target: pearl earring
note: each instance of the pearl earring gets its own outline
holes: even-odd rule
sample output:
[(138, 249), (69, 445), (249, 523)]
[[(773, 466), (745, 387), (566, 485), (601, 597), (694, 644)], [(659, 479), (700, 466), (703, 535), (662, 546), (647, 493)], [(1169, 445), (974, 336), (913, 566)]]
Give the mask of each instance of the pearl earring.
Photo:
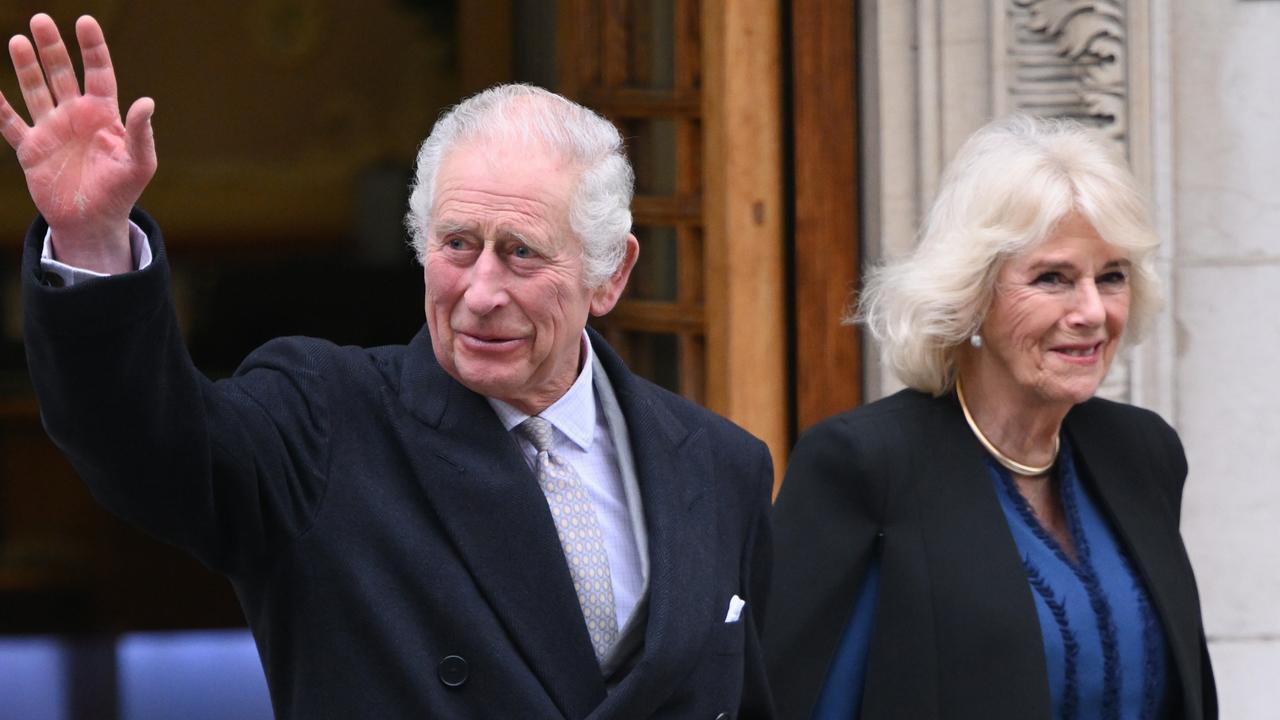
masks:
[(980, 334), (974, 333), (969, 339), (970, 343), (973, 348), (981, 348), (983, 345), (983, 339)]

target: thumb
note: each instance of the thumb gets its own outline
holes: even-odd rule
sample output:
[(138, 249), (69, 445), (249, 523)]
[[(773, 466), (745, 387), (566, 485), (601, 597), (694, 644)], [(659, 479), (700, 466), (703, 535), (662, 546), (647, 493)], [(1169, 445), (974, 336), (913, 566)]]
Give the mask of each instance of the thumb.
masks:
[(151, 118), (155, 109), (155, 102), (150, 98), (145, 97), (137, 99), (128, 110), (125, 123), (127, 148), (130, 156), (138, 166), (145, 169), (149, 176), (154, 173), (157, 163)]

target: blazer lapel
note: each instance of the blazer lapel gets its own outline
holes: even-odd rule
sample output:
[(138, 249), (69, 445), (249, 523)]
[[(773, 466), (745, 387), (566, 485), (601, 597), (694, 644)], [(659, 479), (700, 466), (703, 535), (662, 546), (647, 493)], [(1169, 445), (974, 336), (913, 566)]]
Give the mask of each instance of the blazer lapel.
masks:
[(715, 515), (706, 447), (701, 429), (691, 430), (670, 413), (650, 388), (636, 381), (612, 350), (592, 331), (593, 348), (606, 369), (626, 419), (643, 504), (649, 540), (650, 575), (647, 616), (642, 657), (594, 715), (601, 717), (616, 717), (624, 708), (626, 716), (642, 717), (661, 703), (695, 662), (715, 620), (713, 603), (705, 601), (711, 590), (716, 563)]
[[(947, 606), (934, 627), (937, 654), (952, 661), (941, 668), (951, 707), (961, 717), (975, 716), (1004, 717), (1049, 717), (1048, 682), (1038, 617), (1022, 563), (998, 500), (983, 450), (966, 424), (954, 395), (932, 400), (935, 411), (919, 427), (900, 427), (899, 433), (920, 433), (929, 438), (930, 452), (914, 459), (919, 465), (902, 476), (903, 482), (915, 477), (926, 490), (896, 497), (912, 497), (920, 503), (919, 519), (932, 595)], [(893, 528), (886, 529), (883, 593), (888, 596), (891, 567), (888, 555), (895, 540)], [(981, 654), (1002, 657), (1002, 663), (983, 662), (973, 652), (981, 647)], [(912, 512), (907, 508), (891, 508), (890, 515)], [(985, 688), (1001, 688), (999, 693), (983, 693)], [(903, 625), (920, 621), (903, 617)]]
[(1179, 676), (1188, 717), (1198, 716), (1200, 709), (1199, 687), (1200, 637), (1194, 630), (1200, 627), (1199, 612), (1190, 568), (1178, 538), (1177, 518), (1158, 511), (1156, 506), (1161, 495), (1152, 473), (1169, 469), (1166, 464), (1138, 460), (1142, 455), (1133, 453), (1134, 448), (1118, 446), (1113, 431), (1105, 417), (1082, 418), (1091, 409), (1081, 405), (1067, 417), (1066, 427), (1086, 472), (1080, 474), (1093, 492), (1148, 590), (1162, 624)]
[(453, 473), (419, 473), (419, 481), (453, 545), (516, 646), (557, 706), (570, 718), (585, 716), (604, 699), (605, 689), (555, 527), (543, 495), (515, 440), (507, 433), (486, 401), (450, 378), (436, 362), (425, 328), (409, 347), (399, 397), (388, 400), (400, 408), (398, 428), (416, 469), (449, 466)]

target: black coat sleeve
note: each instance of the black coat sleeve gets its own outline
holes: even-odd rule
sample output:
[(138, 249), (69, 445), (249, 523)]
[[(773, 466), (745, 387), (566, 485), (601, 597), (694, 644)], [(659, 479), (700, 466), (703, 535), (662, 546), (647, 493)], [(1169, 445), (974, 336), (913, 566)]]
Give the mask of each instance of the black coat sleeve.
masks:
[(826, 420), (803, 435), (792, 454), (774, 512), (776, 562), (769, 617), (765, 630), (766, 661), (779, 718), (807, 718), (821, 688), (828, 664), (853, 607), (851, 600), (861, 587), (880, 529), (885, 500), (883, 476), (865, 469), (866, 457), (858, 442), (868, 436), (845, 415)]
[(751, 477), (755, 490), (753, 496), (759, 499), (752, 517), (742, 560), (741, 574), (747, 594), (746, 641), (744, 665), (743, 694), (740, 710), (741, 718), (770, 718), (774, 716), (773, 704), (764, 662), (763, 648), (760, 639), (769, 606), (773, 565), (773, 544), (770, 499), (773, 482), (773, 465), (768, 450), (762, 446), (759, 459), (755, 464), (758, 469)]
[[(1169, 470), (1160, 477), (1166, 482), (1162, 489), (1174, 517), (1180, 520), (1183, 493), (1188, 472), (1188, 465), (1183, 446), (1177, 433), (1162, 417), (1142, 411), (1151, 421), (1139, 424), (1148, 434), (1149, 452), (1158, 452), (1168, 465)], [(1219, 714), (1215, 680), (1202, 621), (1199, 627), (1199, 643), (1201, 716), (1207, 720), (1215, 720)]]
[[(1183, 492), (1188, 471), (1188, 465), (1183, 446), (1177, 432), (1162, 419), (1157, 416), (1148, 426), (1159, 438), (1164, 448), (1163, 453), (1171, 466), (1165, 491), (1175, 517), (1181, 518), (1181, 511)], [(1219, 714), (1215, 679), (1205, 633), (1202, 622), (1199, 628), (1200, 682), (1200, 691), (1202, 703), (1202, 717), (1208, 720), (1215, 720)]]
[(158, 226), (139, 210), (132, 217), (152, 242), (154, 262), (145, 270), (86, 281), (71, 287), (51, 287), (44, 282), (38, 259), (46, 225), (38, 219), (28, 234), (23, 261), (24, 337), (28, 363), (46, 431), (71, 462), (96, 498), (114, 513), (149, 532), (192, 552), (208, 566), (227, 572), (244, 571), (266, 555), (273, 540), (303, 532), (323, 496), (330, 420), (325, 378), (329, 354), (316, 342), (276, 341), (250, 356), (234, 378), (213, 383), (194, 367), (184, 345), (171, 298), (164, 245)]

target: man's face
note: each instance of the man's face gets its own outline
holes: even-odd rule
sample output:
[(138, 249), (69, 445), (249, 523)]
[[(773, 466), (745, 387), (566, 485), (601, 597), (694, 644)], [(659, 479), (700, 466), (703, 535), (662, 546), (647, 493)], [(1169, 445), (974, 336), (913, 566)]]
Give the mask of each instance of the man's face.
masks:
[(529, 414), (536, 414), (559, 398), (575, 380), (579, 369), (581, 336), (589, 313), (600, 315), (610, 311), (620, 295), (636, 255), (636, 240), (629, 236), (627, 258), (617, 273), (595, 289), (584, 285), (581, 242), (569, 228), (568, 207), (578, 172), (556, 155), (535, 144), (490, 139), (457, 146), (446, 155), (438, 171), (424, 266), (426, 316), (436, 357), (447, 373), (472, 391), (507, 402)]

